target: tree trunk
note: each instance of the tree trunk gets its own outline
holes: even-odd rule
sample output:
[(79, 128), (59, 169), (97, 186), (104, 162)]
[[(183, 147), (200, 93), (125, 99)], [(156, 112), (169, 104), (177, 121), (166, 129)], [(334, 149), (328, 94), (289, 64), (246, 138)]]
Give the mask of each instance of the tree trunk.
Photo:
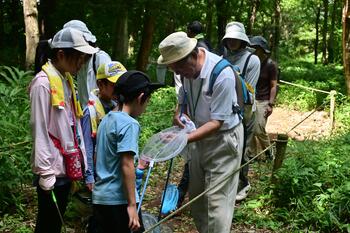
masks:
[(273, 37), (272, 42), (273, 40), (272, 47), (272, 56), (274, 59), (274, 60), (278, 62), (278, 58), (279, 56), (278, 52), (278, 48), (280, 37), (280, 27), (281, 11), (280, 0), (275, 0), (274, 3), (274, 10), (275, 8), (274, 15), (273, 33)]
[(207, 0), (207, 4), (206, 19), (206, 36), (209, 41), (212, 42), (213, 37), (212, 34), (212, 26), (213, 16), (213, 12), (212, 7), (214, 3), (213, 0)]
[(344, 72), (345, 80), (347, 91), (347, 95), (350, 96), (350, 8), (349, 10), (350, 4), (350, 0), (345, 0), (344, 2), (342, 18), (342, 38), (343, 56), (343, 60)]
[(318, 60), (318, 52), (319, 36), (319, 30), (320, 14), (320, 10), (321, 12), (320, 6), (317, 6), (316, 19), (315, 26), (316, 30), (316, 34), (314, 48), (314, 64), (317, 64)]
[(155, 14), (146, 7), (145, 18), (144, 17), (143, 30), (141, 43), (136, 62), (136, 69), (143, 71), (146, 71), (146, 67), (148, 63), (148, 59), (152, 46), (153, 34), (155, 27)]
[(56, 31), (54, 21), (55, 23), (53, 12), (55, 12), (56, 2), (56, 0), (40, 0), (39, 11), (39, 25), (40, 35), (42, 39), (48, 39), (53, 37)]
[(0, 47), (2, 47), (3, 43), (3, 38), (5, 37), (4, 32), (5, 34), (4, 29), (4, 4), (2, 0), (0, 0)]
[(322, 33), (322, 62), (323, 64), (327, 64), (328, 63), (327, 58), (327, 40), (328, 22), (328, 0), (323, 0), (324, 16), (323, 26)]
[(252, 29), (253, 29), (256, 18), (257, 12), (260, 4), (260, 0), (251, 0), (251, 3), (252, 5), (250, 9), (250, 12), (248, 12), (249, 20), (249, 22), (247, 26), (247, 35), (251, 35), (252, 33)]
[(215, 3), (216, 7), (217, 19), (217, 26), (218, 30), (217, 31), (217, 36), (218, 46), (219, 53), (221, 53), (223, 49), (223, 45), (222, 45), (221, 41), (225, 33), (225, 29), (227, 22), (227, 18), (225, 8), (226, 10), (226, 5), (225, 0), (216, 0)]
[(116, 18), (115, 35), (113, 51), (113, 55), (112, 57), (123, 64), (125, 64), (127, 60), (128, 56), (128, 45), (129, 40), (128, 27), (128, 13), (127, 9), (123, 8), (119, 13), (119, 17)]
[(39, 40), (38, 18), (37, 4), (37, 0), (23, 0), (23, 9), (25, 25), (26, 45), (26, 56), (25, 65), (26, 69), (30, 69), (34, 63), (35, 59), (35, 53), (37, 44)]
[(336, 0), (334, 0), (333, 5), (331, 21), (331, 25), (329, 38), (328, 45), (328, 62), (330, 63), (334, 63), (334, 42), (335, 26), (337, 11), (337, 7), (338, 1)]

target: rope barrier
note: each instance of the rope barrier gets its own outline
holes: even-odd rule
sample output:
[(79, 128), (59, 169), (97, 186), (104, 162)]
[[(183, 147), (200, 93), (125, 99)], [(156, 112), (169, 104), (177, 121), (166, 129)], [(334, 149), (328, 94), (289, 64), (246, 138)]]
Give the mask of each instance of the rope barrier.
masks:
[(246, 162), (246, 163), (242, 165), (237, 169), (230, 173), (230, 174), (223, 178), (218, 179), (217, 183), (208, 188), (198, 195), (188, 202), (186, 203), (178, 209), (171, 213), (171, 214), (164, 218), (160, 221), (153, 225), (148, 229), (144, 232), (146, 233), (150, 232), (161, 224), (167, 221), (179, 212), (203, 196), (207, 193), (215, 188), (219, 185), (226, 181), (231, 177), (241, 170), (241, 169), (249, 164), (257, 158), (266, 151), (274, 146), (276, 144), (275, 142), (271, 144), (271, 145), (260, 152), (251, 159)]
[(323, 103), (318, 106), (307, 116), (294, 126), (286, 133), (288, 134), (297, 127), (301, 124), (312, 115), (317, 111), (324, 105), (329, 102), (325, 101)]
[(303, 88), (305, 89), (314, 91), (323, 93), (328, 94), (330, 94), (330, 92), (322, 90), (316, 89), (317, 88), (306, 87), (300, 84), (297, 84), (289, 82), (283, 80), (279, 80), (280, 83), (282, 83), (298, 87)]

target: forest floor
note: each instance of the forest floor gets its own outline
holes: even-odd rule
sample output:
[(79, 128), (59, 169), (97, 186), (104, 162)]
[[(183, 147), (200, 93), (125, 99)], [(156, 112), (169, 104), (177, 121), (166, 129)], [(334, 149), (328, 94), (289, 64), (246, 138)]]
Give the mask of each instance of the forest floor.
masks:
[[(318, 111), (312, 115), (300, 125), (288, 134), (290, 138), (300, 141), (307, 140), (316, 140), (329, 135), (329, 128), (330, 122), (328, 112)], [(167, 169), (167, 163), (156, 164), (149, 183), (143, 205), (144, 212), (152, 213), (157, 218), (160, 204), (160, 198), (164, 185)], [(300, 112), (284, 108), (276, 107), (273, 113), (269, 118), (267, 127), (267, 131), (273, 139), (279, 133), (286, 133), (295, 125), (311, 113), (309, 112)], [(193, 233), (197, 232), (190, 214), (189, 207), (179, 215), (169, 220), (162, 228), (162, 232), (170, 232)], [(82, 222), (83, 218), (76, 216), (86, 215), (86, 211), (79, 207), (79, 203), (75, 200), (70, 205), (66, 213), (67, 232), (71, 233), (75, 232), (79, 233), (85, 231)], [(34, 230), (35, 223), (36, 201), (35, 189), (29, 186), (26, 190), (26, 202), (24, 205), (24, 211), (26, 215), (20, 225)], [(184, 161), (180, 158), (176, 158), (173, 168), (170, 183), (177, 184), (181, 177)], [(244, 232), (248, 233), (259, 232), (272, 232), (271, 230), (265, 229), (258, 229), (254, 226), (234, 223), (232, 227), (232, 232)], [(260, 171), (255, 171), (252, 168), (249, 173), (250, 181), (252, 186), (258, 181), (257, 177)], [(4, 232), (15, 232), (15, 229), (10, 229)], [(235, 208), (239, 208), (240, 203), (236, 203)], [(186, 198), (185, 202), (189, 201)]]

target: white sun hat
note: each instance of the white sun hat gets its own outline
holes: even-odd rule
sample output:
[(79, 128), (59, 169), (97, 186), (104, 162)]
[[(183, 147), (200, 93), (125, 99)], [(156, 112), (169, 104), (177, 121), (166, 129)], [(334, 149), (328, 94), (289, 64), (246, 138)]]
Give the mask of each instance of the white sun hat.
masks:
[(96, 37), (91, 32), (88, 28), (85, 23), (79, 20), (70, 20), (70, 21), (65, 24), (64, 24), (63, 28), (65, 28), (70, 27), (78, 30), (82, 32), (86, 41), (94, 43), (97, 41)]
[(197, 39), (193, 38), (189, 38), (185, 32), (175, 32), (166, 37), (159, 45), (159, 50), (161, 55), (159, 56), (157, 60), (158, 64), (171, 64), (176, 62), (184, 58), (191, 53), (196, 46), (197, 44)]
[(222, 40), (229, 39), (236, 39), (244, 41), (250, 44), (250, 41), (247, 35), (246, 34), (245, 29), (243, 24), (239, 22), (231, 22), (226, 25), (226, 27), (225, 34)]

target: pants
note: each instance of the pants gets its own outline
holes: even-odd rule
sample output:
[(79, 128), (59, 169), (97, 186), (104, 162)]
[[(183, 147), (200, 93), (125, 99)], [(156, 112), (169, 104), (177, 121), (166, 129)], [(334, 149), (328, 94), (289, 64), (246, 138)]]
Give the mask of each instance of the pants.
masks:
[[(244, 139), (243, 154), (241, 164), (242, 165), (249, 161), (249, 158), (255, 155), (255, 153), (252, 147), (252, 144), (253, 146), (255, 140), (254, 136), (255, 122), (255, 112), (252, 112), (251, 105), (250, 107), (249, 105), (245, 107), (243, 123), (244, 127)], [(249, 165), (247, 165), (241, 169), (239, 178), (242, 184), (240, 186), (239, 190), (249, 184), (248, 177)]]
[[(241, 123), (237, 127), (225, 132), (219, 132), (209, 137), (195, 143), (195, 147), (191, 147), (189, 165), (190, 174), (189, 193), (190, 199), (192, 199), (205, 190), (213, 185), (219, 179), (226, 176), (233, 171), (238, 169), (241, 161), (243, 144), (243, 127)], [(201, 233), (226, 233), (230, 232), (231, 225), (232, 221), (234, 204), (237, 190), (238, 178), (238, 173), (231, 177), (222, 184), (218, 185), (215, 189), (207, 193), (191, 205), (191, 213), (194, 219), (197, 230)]]
[[(129, 222), (129, 217), (127, 211), (127, 204), (121, 205), (103, 205), (93, 204), (93, 213), (96, 220), (97, 225), (98, 233), (113, 233), (111, 232), (120, 233), (132, 233), (128, 226)], [(140, 233), (144, 231), (141, 212), (140, 210), (139, 215), (139, 219), (141, 227), (138, 231), (134, 231), (134, 233)]]
[[(52, 199), (52, 194), (42, 190), (39, 185), (37, 188), (38, 202), (38, 211), (36, 225), (35, 229), (35, 233), (60, 233), (62, 224), (59, 216), (58, 211)], [(67, 206), (69, 193), (70, 192), (71, 182), (63, 185), (55, 187), (53, 191), (56, 197), (57, 203), (62, 216), (64, 215)]]
[[(265, 116), (265, 112), (268, 106), (269, 101), (267, 100), (259, 100), (258, 102), (257, 100), (256, 120), (256, 125), (254, 134), (256, 138), (259, 142), (262, 148), (263, 149), (264, 149), (270, 146), (270, 140), (265, 128), (267, 123), (267, 119)], [(258, 152), (257, 144), (255, 140), (252, 140), (255, 142), (251, 144), (252, 151), (255, 151), (255, 153), (259, 153)]]
[(188, 190), (189, 184), (189, 166), (187, 161), (184, 167), (184, 170), (180, 181), (178, 185), (179, 195), (178, 205), (179, 203), (180, 205), (183, 201)]

